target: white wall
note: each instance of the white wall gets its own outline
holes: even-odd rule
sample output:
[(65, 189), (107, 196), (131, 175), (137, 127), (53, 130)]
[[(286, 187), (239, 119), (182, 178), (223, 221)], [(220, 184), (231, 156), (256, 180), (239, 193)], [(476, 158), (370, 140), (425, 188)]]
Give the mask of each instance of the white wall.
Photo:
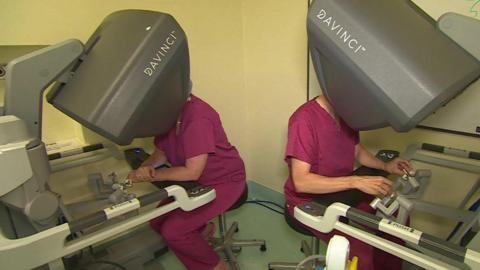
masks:
[(248, 98), (248, 122), (247, 133), (249, 149), (247, 158), (249, 178), (283, 193), (283, 185), (289, 172), (283, 159), (286, 144), (288, 119), (295, 109), (306, 101), (306, 85), (307, 81), (306, 72), (307, 57), (306, 34), (306, 25), (307, 1), (287, 0), (280, 1), (268, 0), (257, 1), (253, 0), (245, 0), (243, 8), (244, 34), (245, 91)]

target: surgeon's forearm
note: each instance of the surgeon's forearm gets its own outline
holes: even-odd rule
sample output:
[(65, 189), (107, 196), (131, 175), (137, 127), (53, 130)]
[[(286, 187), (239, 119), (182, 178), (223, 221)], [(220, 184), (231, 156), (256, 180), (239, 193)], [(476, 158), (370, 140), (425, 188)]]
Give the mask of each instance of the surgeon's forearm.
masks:
[(385, 170), (385, 166), (386, 164), (384, 162), (377, 158), (367, 150), (360, 144), (357, 144), (355, 148), (356, 156), (357, 161), (362, 165), (370, 168), (382, 170)]
[(354, 176), (336, 177), (327, 177), (312, 173), (310, 173), (299, 176), (293, 178), (296, 191), (302, 193), (323, 194), (337, 192), (355, 188), (354, 185)]
[(201, 154), (193, 157), (187, 158), (185, 166), (178, 166), (170, 168), (158, 170), (155, 171), (155, 176), (153, 181), (161, 181), (165, 180), (178, 181), (195, 181), (199, 179), (202, 174), (205, 167), (207, 163), (208, 158), (208, 154)]
[(194, 172), (186, 167), (182, 166), (181, 166), (169, 168), (164, 169), (156, 170), (154, 178), (150, 181), (162, 181), (166, 180), (173, 181), (194, 181), (198, 180), (199, 176), (199, 175)]
[(322, 194), (336, 192), (354, 188), (354, 182), (355, 176), (329, 177), (317, 174), (311, 172), (311, 165), (307, 162), (291, 157), (291, 174), (292, 178), (295, 188), (296, 192), (305, 193)]

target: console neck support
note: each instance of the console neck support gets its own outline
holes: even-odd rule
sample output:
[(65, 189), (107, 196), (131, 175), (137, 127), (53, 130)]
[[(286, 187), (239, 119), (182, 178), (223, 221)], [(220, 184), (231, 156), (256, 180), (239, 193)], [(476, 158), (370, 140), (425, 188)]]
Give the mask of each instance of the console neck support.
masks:
[[(79, 40), (71, 39), (58, 44), (44, 48), (13, 60), (7, 65), (6, 76), (6, 86), (4, 115), (14, 115), (25, 121), (30, 134), (34, 138), (41, 139), (42, 103), (44, 90), (67, 71), (70, 66), (76, 62), (83, 52), (83, 45)], [(69, 74), (66, 74), (67, 77), (60, 78), (64, 81), (68, 78)]]

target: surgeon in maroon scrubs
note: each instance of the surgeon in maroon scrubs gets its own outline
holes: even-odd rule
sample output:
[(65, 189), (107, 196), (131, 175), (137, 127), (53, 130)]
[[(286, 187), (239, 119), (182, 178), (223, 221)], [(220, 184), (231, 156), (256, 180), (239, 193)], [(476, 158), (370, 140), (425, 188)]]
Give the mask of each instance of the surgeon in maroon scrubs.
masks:
[[(367, 167), (383, 170), (393, 174), (403, 175), (403, 169), (410, 171), (413, 169), (409, 161), (398, 158), (386, 163), (378, 159), (369, 152), (360, 144), (358, 131), (352, 129), (341, 119), (337, 116), (329, 102), (325, 96), (319, 96), (299, 107), (289, 119), (288, 132), (288, 139), (285, 156), (289, 169), (289, 176), (284, 186), (284, 190), (289, 214), (293, 216), (294, 206), (313, 200), (325, 194), (355, 189), (362, 191), (365, 195), (364, 200), (354, 207), (371, 213), (375, 212), (368, 204), (377, 195), (386, 195), (392, 193), (392, 183), (386, 178), (379, 176), (358, 176), (352, 175), (355, 160)], [(392, 270), (401, 269), (401, 259), (384, 252), (335, 230), (327, 235), (308, 227), (317, 237), (327, 242), (334, 234), (343, 235), (350, 241), (350, 257), (357, 256), (359, 260), (359, 270), (374, 270), (387, 269)]]
[[(129, 178), (136, 182), (145, 181), (198, 181), (200, 185), (213, 187), (216, 192), (215, 200), (203, 206), (189, 212), (178, 209), (166, 214), (151, 221), (152, 228), (162, 235), (168, 246), (189, 270), (224, 270), (229, 268), (208, 243), (209, 221), (222, 213), (232, 206), (241, 195), (245, 186), (245, 171), (244, 164), (236, 148), (229, 143), (218, 114), (210, 105), (194, 95), (190, 95), (177, 121), (177, 125), (164, 135), (156, 136), (154, 142), (156, 148), (154, 153), (143, 163), (141, 167), (129, 174)], [(155, 170), (159, 165), (169, 162), (172, 167), (167, 169)]]

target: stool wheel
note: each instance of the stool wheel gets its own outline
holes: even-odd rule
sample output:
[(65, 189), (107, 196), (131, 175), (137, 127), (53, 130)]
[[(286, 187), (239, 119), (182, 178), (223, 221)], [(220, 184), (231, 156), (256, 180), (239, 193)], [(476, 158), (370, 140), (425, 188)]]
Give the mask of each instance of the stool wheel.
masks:
[(265, 252), (266, 250), (267, 249), (265, 244), (263, 245), (261, 245), (260, 250), (260, 251)]
[(242, 247), (232, 247), (232, 251), (237, 254), (241, 252), (242, 251)]
[(235, 228), (235, 233), (238, 233), (239, 231), (238, 225), (236, 229)]

